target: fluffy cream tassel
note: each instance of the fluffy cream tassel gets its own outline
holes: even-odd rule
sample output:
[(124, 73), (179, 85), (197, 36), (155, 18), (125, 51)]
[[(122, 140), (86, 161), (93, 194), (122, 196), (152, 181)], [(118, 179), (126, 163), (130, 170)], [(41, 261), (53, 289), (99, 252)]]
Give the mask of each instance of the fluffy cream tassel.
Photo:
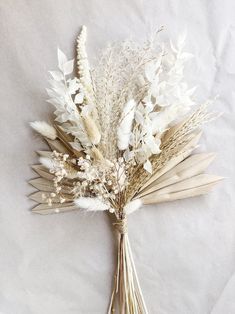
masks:
[(82, 116), (83, 120), (84, 126), (86, 130), (87, 134), (88, 137), (90, 141), (93, 145), (97, 145), (100, 141), (101, 137), (101, 135), (95, 122), (89, 115), (87, 115), (83, 117)]
[(95, 161), (98, 162), (103, 162), (104, 160), (104, 158), (102, 154), (98, 148), (94, 146), (94, 147), (91, 148), (91, 154)]
[(124, 210), (127, 215), (128, 215), (138, 210), (142, 205), (142, 201), (140, 199), (136, 199), (136, 200), (131, 201), (124, 206)]
[(55, 128), (47, 123), (48, 122), (42, 121), (33, 121), (35, 122), (31, 122), (30, 125), (33, 129), (43, 136), (49, 139), (54, 140), (56, 139), (57, 135)]
[(117, 131), (118, 144), (118, 148), (121, 150), (124, 150), (128, 148), (129, 144), (132, 127), (135, 111), (136, 105), (135, 101), (133, 99), (126, 103), (126, 104), (123, 110)]
[(81, 209), (88, 211), (103, 211), (108, 210), (110, 209), (108, 205), (102, 202), (99, 198), (95, 197), (94, 198), (88, 197), (81, 197), (79, 198), (74, 200), (74, 203)]

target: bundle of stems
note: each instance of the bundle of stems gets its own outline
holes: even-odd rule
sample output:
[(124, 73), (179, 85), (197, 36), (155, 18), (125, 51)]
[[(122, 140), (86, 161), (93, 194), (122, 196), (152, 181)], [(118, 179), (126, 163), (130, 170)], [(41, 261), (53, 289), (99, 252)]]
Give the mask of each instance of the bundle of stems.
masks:
[(146, 314), (148, 313), (140, 286), (134, 262), (128, 236), (127, 229), (127, 218), (125, 217), (118, 220), (113, 224), (118, 233), (118, 248), (117, 265), (117, 269), (114, 278), (113, 289), (109, 308), (108, 313), (115, 313), (117, 308), (121, 314), (127, 313), (130, 314), (141, 313)]

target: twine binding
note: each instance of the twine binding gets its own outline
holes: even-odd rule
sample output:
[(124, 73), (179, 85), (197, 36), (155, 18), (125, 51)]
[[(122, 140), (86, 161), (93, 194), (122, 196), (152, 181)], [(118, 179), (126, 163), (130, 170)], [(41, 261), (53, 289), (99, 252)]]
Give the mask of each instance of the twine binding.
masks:
[(127, 219), (125, 216), (124, 218), (118, 219), (113, 225), (115, 229), (118, 233), (118, 247), (117, 268), (114, 277), (114, 281), (112, 294), (108, 311), (108, 314), (114, 314), (112, 313), (121, 314), (148, 314), (140, 286), (136, 270), (134, 263), (131, 249), (128, 236), (127, 227)]
[(113, 225), (116, 231), (122, 235), (122, 234), (126, 234), (127, 232), (127, 218), (125, 217), (122, 219), (118, 219), (117, 222), (113, 223)]

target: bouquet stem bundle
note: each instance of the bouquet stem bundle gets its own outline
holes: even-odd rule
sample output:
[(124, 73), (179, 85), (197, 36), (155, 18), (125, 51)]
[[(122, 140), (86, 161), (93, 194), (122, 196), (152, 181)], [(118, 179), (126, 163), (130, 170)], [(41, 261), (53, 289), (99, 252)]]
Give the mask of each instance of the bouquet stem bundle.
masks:
[(117, 268), (115, 273), (114, 280), (113, 288), (108, 314), (117, 313), (116, 309), (121, 314), (146, 314), (148, 313), (143, 296), (140, 286), (135, 266), (129, 241), (127, 226), (127, 218), (125, 217), (119, 220), (113, 224), (118, 234), (118, 245), (117, 264)]

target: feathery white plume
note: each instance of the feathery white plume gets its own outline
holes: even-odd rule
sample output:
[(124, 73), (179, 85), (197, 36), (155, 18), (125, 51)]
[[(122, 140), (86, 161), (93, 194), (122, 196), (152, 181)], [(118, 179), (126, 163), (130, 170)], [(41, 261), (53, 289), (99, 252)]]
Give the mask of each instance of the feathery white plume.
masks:
[(118, 143), (118, 147), (120, 150), (124, 150), (128, 148), (129, 144), (132, 127), (133, 122), (134, 118), (135, 111), (136, 105), (135, 101), (132, 99), (129, 101), (128, 101), (124, 107), (119, 124), (117, 131)]
[(32, 128), (43, 136), (49, 139), (54, 140), (56, 139), (57, 135), (55, 128), (47, 123), (48, 122), (42, 121), (33, 121), (35, 122), (30, 122), (30, 125)]
[(91, 198), (92, 197), (81, 197), (79, 198), (74, 200), (75, 204), (81, 209), (83, 209), (87, 211), (102, 211), (109, 210), (110, 208), (107, 204), (103, 203), (99, 198), (95, 197)]
[(128, 215), (138, 210), (142, 205), (142, 201), (140, 199), (136, 199), (136, 200), (131, 201), (124, 206), (124, 210), (127, 215)]

